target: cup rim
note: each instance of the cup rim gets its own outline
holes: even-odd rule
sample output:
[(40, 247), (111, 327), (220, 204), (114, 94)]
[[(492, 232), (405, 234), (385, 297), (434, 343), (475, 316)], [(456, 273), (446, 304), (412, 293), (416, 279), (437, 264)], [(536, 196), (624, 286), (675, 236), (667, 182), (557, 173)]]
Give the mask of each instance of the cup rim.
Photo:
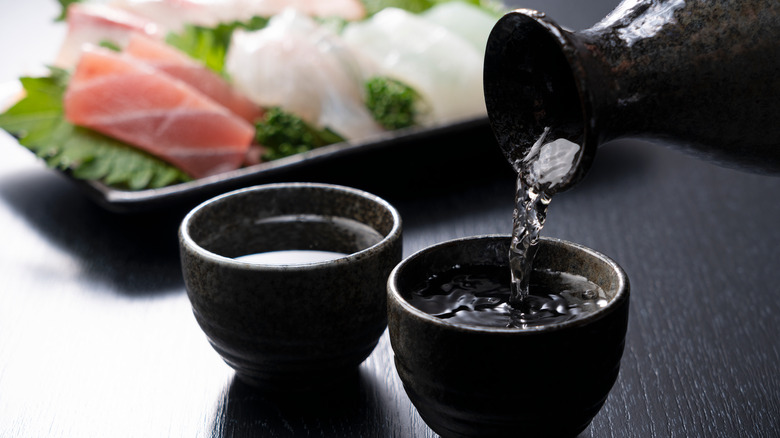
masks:
[[(278, 271), (286, 271), (320, 269), (325, 265), (337, 263), (345, 263), (351, 260), (362, 258), (372, 253), (376, 252), (401, 236), (401, 216), (395, 207), (381, 197), (365, 191), (351, 187), (333, 184), (306, 182), (283, 182), (257, 185), (238, 189), (215, 196), (203, 202), (189, 211), (182, 221), (179, 227), (179, 239), (181, 244), (205, 259), (213, 263), (223, 264), (247, 270)], [(282, 189), (310, 189), (334, 192), (341, 192), (353, 194), (374, 203), (382, 208), (391, 215), (393, 223), (389, 232), (384, 235), (380, 241), (366, 248), (334, 259), (300, 264), (268, 264), (244, 261), (218, 254), (204, 248), (195, 241), (190, 234), (189, 229), (192, 222), (199, 213), (230, 198), (238, 197), (250, 192), (267, 191), (275, 191)]]
[(415, 307), (404, 298), (397, 287), (397, 280), (403, 268), (421, 255), (436, 248), (455, 244), (464, 241), (495, 239), (511, 239), (511, 235), (497, 234), (484, 234), (453, 239), (434, 244), (419, 250), (403, 260), (392, 270), (388, 278), (387, 287), (389, 300), (396, 303), (406, 312), (431, 324), (438, 325), (442, 327), (470, 332), (510, 334), (518, 336), (553, 332), (589, 324), (605, 317), (619, 307), (619, 304), (628, 299), (630, 292), (630, 284), (627, 276), (622, 267), (609, 257), (601, 253), (583, 245), (561, 239), (543, 236), (539, 240), (570, 246), (602, 261), (617, 275), (616, 294), (605, 307), (587, 315), (571, 320), (525, 328), (507, 327), (496, 327), (464, 323), (457, 323), (438, 318)]

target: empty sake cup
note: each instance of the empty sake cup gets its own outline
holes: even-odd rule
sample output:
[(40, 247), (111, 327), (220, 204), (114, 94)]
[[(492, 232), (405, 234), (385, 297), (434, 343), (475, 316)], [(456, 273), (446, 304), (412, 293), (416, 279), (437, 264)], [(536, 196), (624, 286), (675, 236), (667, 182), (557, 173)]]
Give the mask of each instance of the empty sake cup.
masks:
[[(583, 277), (602, 288), (605, 297), (598, 310), (576, 319), (524, 328), (510, 328), (458, 322), (430, 314), (411, 304), (415, 292), (456, 267), (481, 266), (504, 267), (509, 276), (508, 259), (510, 236), (480, 236), (446, 242), (424, 249), (401, 262), (390, 275), (388, 286), (389, 331), (397, 372), (410, 399), (425, 422), (442, 437), (575, 436), (586, 428), (603, 405), (618, 375), (628, 321), (629, 283), (624, 271), (609, 258), (583, 246), (555, 239), (542, 239), (534, 263), (535, 269), (548, 269)], [(469, 279), (469, 287), (478, 287), (478, 280)]]
[(308, 183), (281, 183), (246, 188), (218, 196), (201, 204), (186, 215), (179, 230), (181, 259), (185, 284), (195, 317), (213, 347), (244, 382), (272, 391), (301, 391), (318, 389), (335, 384), (348, 375), (354, 375), (359, 365), (373, 350), (386, 327), (386, 282), (390, 271), (400, 261), (402, 253), (401, 220), (395, 208), (377, 196), (348, 187)]

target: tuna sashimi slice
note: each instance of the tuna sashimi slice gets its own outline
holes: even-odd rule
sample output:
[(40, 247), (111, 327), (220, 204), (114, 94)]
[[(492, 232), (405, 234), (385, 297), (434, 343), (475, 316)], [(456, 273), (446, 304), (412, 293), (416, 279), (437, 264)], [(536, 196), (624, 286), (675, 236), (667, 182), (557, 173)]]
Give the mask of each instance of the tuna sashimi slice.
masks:
[(249, 122), (253, 122), (263, 115), (261, 107), (232, 88), (230, 84), (217, 74), (190, 58), (182, 52), (160, 41), (139, 34), (131, 35), (124, 52), (141, 60), (153, 67), (187, 83), (215, 101)]
[(306, 15), (321, 17), (338, 17), (351, 21), (365, 18), (366, 10), (361, 0), (112, 0), (110, 4), (148, 18), (174, 32), (179, 32), (188, 24), (212, 27), (218, 24), (249, 20), (254, 16), (268, 17), (278, 14), (287, 9), (293, 8)]
[(85, 45), (97, 45), (103, 42), (109, 42), (124, 48), (132, 34), (143, 34), (150, 38), (161, 38), (164, 33), (157, 24), (148, 19), (105, 4), (95, 3), (73, 3), (68, 6), (66, 18), (68, 27), (67, 32), (54, 64), (59, 68), (69, 69), (75, 66)]
[(83, 53), (64, 96), (65, 117), (72, 123), (89, 128), (137, 147), (170, 162), (195, 179), (238, 168), (243, 162), (253, 138), (254, 130), (251, 125), (190, 86), (129, 57), (95, 47)]

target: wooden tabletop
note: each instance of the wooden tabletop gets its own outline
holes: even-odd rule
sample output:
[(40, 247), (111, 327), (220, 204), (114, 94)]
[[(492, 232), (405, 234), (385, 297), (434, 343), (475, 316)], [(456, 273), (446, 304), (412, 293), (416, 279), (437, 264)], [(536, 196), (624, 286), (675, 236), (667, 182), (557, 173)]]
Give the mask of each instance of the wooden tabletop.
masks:
[[(43, 164), (2, 131), (0, 141), (0, 437), (435, 437), (410, 403), (395, 372), (386, 332), (373, 354), (360, 366), (358, 379), (337, 392), (288, 400), (273, 399), (244, 385), (210, 347), (192, 315), (181, 276), (175, 231), (187, 208), (132, 214), (110, 213), (88, 199), (78, 185)], [(734, 171), (692, 158), (669, 148), (636, 141), (617, 141), (602, 148), (590, 173), (580, 185), (553, 198), (544, 235), (582, 243), (612, 257), (627, 271), (632, 287), (630, 322), (620, 375), (605, 405), (582, 437), (778, 437), (780, 420), (780, 178)], [(466, 133), (352, 156), (284, 175), (279, 180), (322, 181), (354, 186), (380, 195), (398, 207), (404, 222), (404, 255), (453, 237), (510, 232), (515, 180), (486, 127)], [(50, 59), (52, 50), (30, 35), (61, 36), (62, 29), (49, 23), (57, 6), (40, 0), (8, 5), (0, 18), (0, 37), (20, 43), (0, 47), (3, 58), (17, 56), (0, 70), (0, 80), (11, 80), (29, 65)], [(615, 2), (539, 1), (523, 4), (543, 10), (573, 28), (587, 27), (615, 6)], [(506, 364), (507, 372), (521, 364)]]

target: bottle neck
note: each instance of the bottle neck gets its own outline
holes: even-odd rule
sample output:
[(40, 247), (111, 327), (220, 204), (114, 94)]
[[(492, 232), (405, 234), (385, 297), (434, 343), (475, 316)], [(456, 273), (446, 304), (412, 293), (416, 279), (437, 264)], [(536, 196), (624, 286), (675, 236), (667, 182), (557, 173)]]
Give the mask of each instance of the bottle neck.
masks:
[(551, 126), (563, 126), (570, 133), (580, 132), (583, 149), (572, 186), (584, 175), (600, 145), (614, 139), (631, 137), (662, 141), (725, 164), (753, 171), (780, 173), (780, 125), (774, 120), (780, 112), (780, 44), (780, 3), (746, 0), (724, 17), (725, 0), (702, 2), (675, 0), (656, 1), (628, 0), (618, 6), (612, 14), (590, 29), (578, 32), (568, 32), (541, 13), (528, 10), (512, 11), (497, 22), (488, 40), (484, 69), (484, 88), (488, 116), (497, 139), (510, 163), (524, 155), (542, 132)]
[(579, 60), (574, 56), (572, 43), (567, 40), (567, 33), (539, 12), (527, 10), (517, 10), (502, 17), (494, 27), (487, 44), (484, 68), (484, 87), (486, 106), (492, 129), (505, 156), (518, 171), (518, 164), (526, 160), (542, 138), (553, 131), (555, 138), (562, 138), (580, 145), (580, 150), (575, 158), (573, 169), (567, 181), (561, 184), (555, 191), (565, 190), (578, 182), (584, 175), (589, 167), (598, 145), (589, 127), (590, 110), (585, 105), (590, 103), (581, 96), (582, 84), (577, 82), (582, 76), (578, 68)]
[(780, 5), (775, 2), (746, 0), (738, 5), (720, 0), (706, 2), (674, 0), (656, 2), (632, 0), (623, 2), (608, 16), (590, 29), (569, 35), (581, 62), (593, 113), (594, 127), (600, 144), (616, 138), (630, 137), (657, 140), (728, 166), (758, 172), (780, 173), (780, 125), (774, 120), (780, 112), (780, 74), (780, 46), (776, 42), (780, 36)]

